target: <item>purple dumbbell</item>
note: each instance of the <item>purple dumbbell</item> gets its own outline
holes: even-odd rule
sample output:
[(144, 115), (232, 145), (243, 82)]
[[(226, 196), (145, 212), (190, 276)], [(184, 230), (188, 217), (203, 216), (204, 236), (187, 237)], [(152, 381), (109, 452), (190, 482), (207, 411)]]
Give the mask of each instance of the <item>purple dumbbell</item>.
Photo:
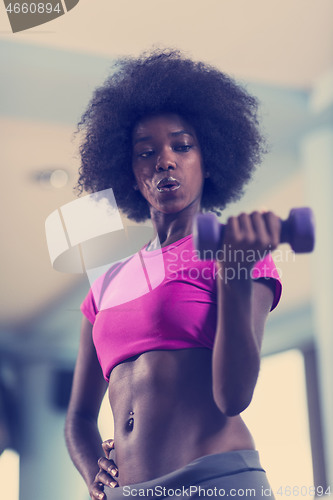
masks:
[[(312, 252), (314, 248), (315, 236), (314, 220), (313, 211), (307, 206), (302, 208), (295, 208), (290, 211), (288, 219), (281, 222), (280, 243), (289, 243), (295, 253), (307, 253)], [(199, 251), (199, 255), (202, 260), (213, 260), (217, 250), (221, 248), (224, 236), (224, 225), (219, 223), (217, 217), (212, 213), (206, 214), (198, 214), (194, 222), (193, 233), (195, 247)]]

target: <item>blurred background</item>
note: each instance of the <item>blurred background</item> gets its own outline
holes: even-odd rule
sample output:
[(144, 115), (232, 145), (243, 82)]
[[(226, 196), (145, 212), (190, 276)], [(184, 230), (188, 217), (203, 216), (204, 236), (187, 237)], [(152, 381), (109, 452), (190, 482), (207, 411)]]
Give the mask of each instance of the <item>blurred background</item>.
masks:
[[(93, 90), (109, 73), (112, 60), (123, 54), (137, 54), (154, 46), (180, 48), (196, 59), (212, 63), (244, 84), (261, 102), (262, 125), (270, 145), (270, 150), (241, 202), (227, 208), (221, 219), (244, 210), (272, 209), (285, 219), (293, 206), (311, 205), (314, 209), (317, 226), (317, 244), (313, 255), (293, 255), (285, 245), (278, 248), (275, 259), (283, 279), (284, 289), (280, 306), (270, 315), (263, 351), (263, 364), (252, 404), (243, 416), (252, 431), (275, 495), (313, 497), (314, 487), (318, 496), (323, 496), (333, 484), (333, 337), (331, 315), (333, 300), (333, 279), (331, 259), (333, 244), (333, 3), (329, 0), (271, 0), (239, 0), (233, 3), (227, 0), (141, 1), (80, 0), (77, 6), (66, 14), (44, 25), (15, 34), (11, 32), (4, 5), (0, 6), (1, 107), (0, 111), (1, 205), (0, 398), (0, 470), (1, 498), (8, 500), (88, 500), (86, 487), (68, 457), (63, 436), (64, 421), (78, 345), (81, 316), (79, 306), (88, 290), (89, 282), (85, 274), (59, 273), (51, 267), (45, 235), (45, 220), (51, 213), (75, 199), (73, 189), (79, 164), (73, 133)], [(112, 437), (112, 420), (106, 402), (101, 412), (100, 427), (104, 438)]]

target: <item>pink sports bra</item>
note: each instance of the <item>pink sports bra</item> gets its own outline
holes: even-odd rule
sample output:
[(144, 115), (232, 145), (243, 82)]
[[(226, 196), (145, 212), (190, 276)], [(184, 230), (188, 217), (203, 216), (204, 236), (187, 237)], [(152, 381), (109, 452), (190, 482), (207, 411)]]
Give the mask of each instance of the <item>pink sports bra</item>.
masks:
[[(93, 325), (93, 339), (97, 354), (105, 379), (108, 380), (112, 369), (118, 364), (131, 357), (152, 350), (172, 350), (197, 347), (213, 349), (217, 318), (216, 267), (214, 261), (200, 261), (194, 248), (191, 234), (160, 250), (148, 251), (144, 248), (133, 256), (114, 265), (94, 282), (88, 294), (81, 305), (82, 312)], [(278, 304), (281, 293), (281, 283), (271, 255), (269, 254), (262, 260), (257, 262), (252, 270), (252, 278), (273, 278), (275, 282), (275, 293), (272, 309)]]

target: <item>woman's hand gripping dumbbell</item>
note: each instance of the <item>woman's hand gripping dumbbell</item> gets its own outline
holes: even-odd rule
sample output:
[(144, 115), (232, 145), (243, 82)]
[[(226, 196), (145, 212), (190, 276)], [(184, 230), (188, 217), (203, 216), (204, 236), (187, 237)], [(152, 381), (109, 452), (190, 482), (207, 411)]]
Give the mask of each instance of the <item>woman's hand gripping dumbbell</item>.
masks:
[[(314, 218), (312, 210), (307, 206), (302, 208), (295, 208), (291, 210), (287, 220), (281, 220), (280, 243), (289, 243), (295, 253), (305, 253), (312, 252), (314, 248), (315, 237)], [(206, 214), (198, 214), (195, 220), (193, 229), (194, 243), (199, 255), (202, 260), (213, 260), (217, 252), (222, 246), (224, 238), (225, 226), (219, 223), (217, 217), (211, 213)]]

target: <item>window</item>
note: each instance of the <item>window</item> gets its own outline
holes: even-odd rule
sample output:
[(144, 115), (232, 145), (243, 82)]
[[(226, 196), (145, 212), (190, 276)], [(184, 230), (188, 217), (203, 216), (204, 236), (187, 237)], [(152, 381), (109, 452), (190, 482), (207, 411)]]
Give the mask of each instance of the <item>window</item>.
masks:
[(242, 415), (254, 438), (256, 447), (259, 451), (263, 468), (265, 469), (273, 491), (277, 498), (282, 498), (276, 493), (280, 487), (305, 487), (299, 495), (303, 500), (314, 496), (309, 494), (304, 494), (314, 484), (310, 440), (303, 353), (295, 349), (263, 358), (259, 378), (251, 405)]
[(11, 450), (5, 450), (0, 457), (0, 479), (1, 491), (6, 499), (7, 500), (19, 500), (19, 455), (15, 452)]

